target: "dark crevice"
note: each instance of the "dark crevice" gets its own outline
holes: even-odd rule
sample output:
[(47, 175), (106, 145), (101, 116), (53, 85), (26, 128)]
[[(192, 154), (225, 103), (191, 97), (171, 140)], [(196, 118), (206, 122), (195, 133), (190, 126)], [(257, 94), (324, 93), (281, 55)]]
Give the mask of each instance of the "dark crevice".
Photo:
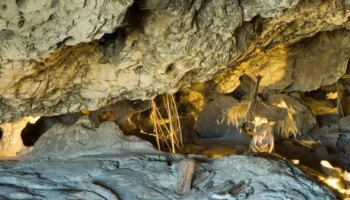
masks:
[(327, 92), (322, 90), (313, 90), (315, 91), (305, 92), (305, 96), (307, 97), (311, 97), (317, 100), (326, 99)]
[(141, 24), (143, 16), (145, 12), (139, 9), (137, 3), (134, 3), (127, 11), (125, 15), (123, 24), (112, 33), (104, 35), (98, 42), (102, 48), (105, 56), (101, 58), (99, 62), (103, 64), (110, 62), (116, 62), (114, 63), (120, 62), (119, 52), (123, 50), (127, 36), (131, 34), (132, 32), (137, 31), (140, 27), (144, 27)]
[(106, 34), (99, 40), (99, 43), (103, 46), (105, 46), (112, 43), (124, 43), (125, 40), (128, 35), (133, 31), (141, 27), (141, 20), (144, 13), (144, 11), (140, 10), (135, 2), (132, 6), (131, 5), (125, 14), (125, 15), (123, 24), (112, 33)]
[(18, 7), (22, 7), (21, 6), (24, 2), (26, 0), (16, 0), (16, 3)]
[(0, 141), (2, 139), (3, 133), (2, 129), (0, 127)]
[(62, 42), (57, 43), (57, 48), (60, 48), (65, 46), (65, 42), (73, 38), (71, 37), (73, 36), (69, 36), (65, 38), (61, 41)]
[(347, 68), (346, 73), (347, 75), (350, 74), (350, 57), (347, 64)]
[(40, 118), (37, 122), (33, 124), (29, 123), (26, 126), (22, 131), (21, 135), (23, 143), (26, 146), (33, 146), (40, 136), (50, 129), (54, 124), (60, 123), (66, 125), (73, 125), (82, 115), (80, 112), (78, 113), (71, 113), (54, 116), (44, 116)]
[(168, 74), (169, 74), (174, 71), (174, 64), (169, 64), (171, 65), (167, 66), (165, 73)]

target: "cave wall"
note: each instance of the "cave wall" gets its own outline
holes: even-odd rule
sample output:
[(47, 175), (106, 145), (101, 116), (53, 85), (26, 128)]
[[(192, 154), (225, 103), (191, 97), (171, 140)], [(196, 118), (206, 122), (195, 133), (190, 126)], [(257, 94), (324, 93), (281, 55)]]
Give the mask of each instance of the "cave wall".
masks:
[(336, 82), (346, 73), (350, 55), (350, 31), (343, 29), (338, 29), (332, 31), (322, 32), (310, 38), (307, 38), (297, 43), (290, 45), (280, 45), (269, 50), (259, 52), (249, 59), (241, 63), (234, 68), (229, 68), (223, 73), (216, 77), (214, 81), (217, 85), (218, 90), (225, 93), (232, 92), (240, 83), (238, 80), (243, 73), (252, 77), (262, 76), (260, 87), (261, 90), (266, 88), (288, 92), (300, 91), (304, 92), (316, 90), (322, 86), (330, 85)]
[[(339, 0), (322, 1), (318, 0), (301, 1), (295, 0), (253, 0), (243, 1), (175, 0), (117, 1), (81, 1), (77, 0), (53, 1), (17, 0), (19, 1), (1, 0), (0, 5), (0, 66), (0, 120), (4, 122), (24, 116), (49, 115), (78, 111), (84, 108), (93, 110), (121, 99), (153, 99), (156, 95), (166, 92), (173, 93), (183, 86), (193, 83), (206, 81), (214, 78), (220, 92), (231, 92), (237, 85), (239, 76), (245, 73), (251, 76), (264, 75), (261, 86), (288, 91), (308, 91), (336, 81), (345, 73), (349, 55), (350, 2)], [(318, 73), (312, 73), (312, 79), (305, 75), (316, 69)], [(267, 78), (271, 71), (276, 74)]]

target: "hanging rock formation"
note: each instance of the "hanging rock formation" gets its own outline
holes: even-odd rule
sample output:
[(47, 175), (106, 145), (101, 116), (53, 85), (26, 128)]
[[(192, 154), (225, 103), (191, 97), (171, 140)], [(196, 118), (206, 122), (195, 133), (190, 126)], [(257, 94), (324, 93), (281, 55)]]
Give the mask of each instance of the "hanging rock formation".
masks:
[[(239, 76), (245, 73), (251, 76), (263, 75), (261, 87), (290, 91), (308, 91), (336, 81), (345, 73), (349, 55), (350, 2), (341, 0), (323, 1), (319, 0), (305, 1), (292, 0), (274, 1), (270, 0), (228, 1), (223, 0), (215, 1), (194, 0), (166, 1), (155, 0), (138, 1), (122, 0), (88, 1), (70, 0), (57, 2), (49, 0), (42, 1), (28, 0), (15, 1), (1, 0), (0, 5), (0, 119), (4, 122), (24, 116), (48, 115), (79, 111), (84, 108), (93, 110), (122, 99), (150, 99), (158, 94), (177, 91), (180, 87), (196, 82), (202, 82), (213, 78), (219, 72), (223, 72), (215, 81), (220, 91), (231, 92), (237, 85)], [(306, 76), (310, 71), (317, 72)], [(330, 59), (334, 56), (338, 59)]]

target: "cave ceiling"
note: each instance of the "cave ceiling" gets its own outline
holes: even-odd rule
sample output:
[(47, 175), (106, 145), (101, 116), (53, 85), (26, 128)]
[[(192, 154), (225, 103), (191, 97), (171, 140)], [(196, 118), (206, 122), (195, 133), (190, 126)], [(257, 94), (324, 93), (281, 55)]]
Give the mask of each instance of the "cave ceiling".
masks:
[(244, 0), (146, 0), (142, 1), (122, 0), (58, 0), (0, 0), (0, 120), (4, 122), (26, 116), (51, 115), (78, 111), (85, 108), (93, 110), (121, 99), (140, 100), (150, 99), (165, 92), (174, 93), (182, 87), (211, 80), (218, 91), (225, 93), (232, 92), (239, 84), (239, 77), (244, 73), (254, 78), (260, 74), (262, 78), (260, 87), (289, 92), (294, 91), (311, 91), (335, 82), (346, 73), (350, 55), (350, 0)]

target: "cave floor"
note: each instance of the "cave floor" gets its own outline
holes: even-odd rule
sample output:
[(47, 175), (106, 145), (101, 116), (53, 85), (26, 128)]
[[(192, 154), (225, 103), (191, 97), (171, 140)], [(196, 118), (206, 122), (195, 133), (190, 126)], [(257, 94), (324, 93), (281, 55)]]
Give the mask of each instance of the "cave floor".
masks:
[[(273, 154), (260, 154), (260, 156), (266, 157), (272, 157), (278, 159), (282, 159), (299, 166), (302, 169), (307, 173), (317, 179), (331, 178), (331, 177), (322, 170), (321, 161), (326, 160), (330, 162), (333, 166), (342, 170), (348, 171), (350, 160), (350, 155), (341, 153), (335, 154), (329, 154), (316, 148), (312, 148), (302, 144), (305, 141), (301, 142), (298, 140), (288, 140), (281, 142), (275, 142), (275, 148)], [(234, 138), (196, 138), (193, 143), (186, 145), (184, 150), (188, 153), (197, 153), (212, 158), (221, 158), (232, 155), (251, 155), (248, 150), (248, 144), (237, 143)], [(343, 183), (339, 183), (334, 188), (344, 198), (350, 195), (344, 195), (345, 191), (348, 192), (345, 185)]]
[[(331, 190), (311, 178), (298, 168), (284, 161), (252, 156), (242, 156), (234, 155), (218, 159), (209, 159), (205, 162), (199, 162), (195, 161), (196, 165), (194, 176), (195, 181), (204, 174), (209, 174), (203, 181), (193, 185), (190, 193), (181, 196), (176, 194), (176, 186), (179, 162), (186, 157), (178, 154), (117, 154), (85, 156), (63, 160), (57, 159), (40, 159), (6, 160), (0, 161), (0, 199), (134, 199), (244, 199), (337, 199)], [(228, 185), (231, 192), (227, 192)]]
[[(275, 142), (275, 148), (273, 154), (287, 159), (293, 161), (297, 160), (298, 164), (305, 166), (314, 170), (319, 173), (324, 175), (320, 165), (321, 160), (326, 160), (330, 161), (333, 165), (347, 171), (350, 163), (350, 155), (346, 154), (330, 154), (322, 152), (318, 152), (317, 150), (304, 146), (300, 143), (291, 141)], [(248, 144), (239, 143), (238, 144), (234, 138), (196, 138), (193, 143), (185, 145), (185, 153), (192, 153), (201, 154), (207, 156), (211, 158), (220, 158), (225, 156), (234, 155), (243, 155), (248, 154)], [(328, 155), (323, 155), (322, 153), (326, 154)]]

